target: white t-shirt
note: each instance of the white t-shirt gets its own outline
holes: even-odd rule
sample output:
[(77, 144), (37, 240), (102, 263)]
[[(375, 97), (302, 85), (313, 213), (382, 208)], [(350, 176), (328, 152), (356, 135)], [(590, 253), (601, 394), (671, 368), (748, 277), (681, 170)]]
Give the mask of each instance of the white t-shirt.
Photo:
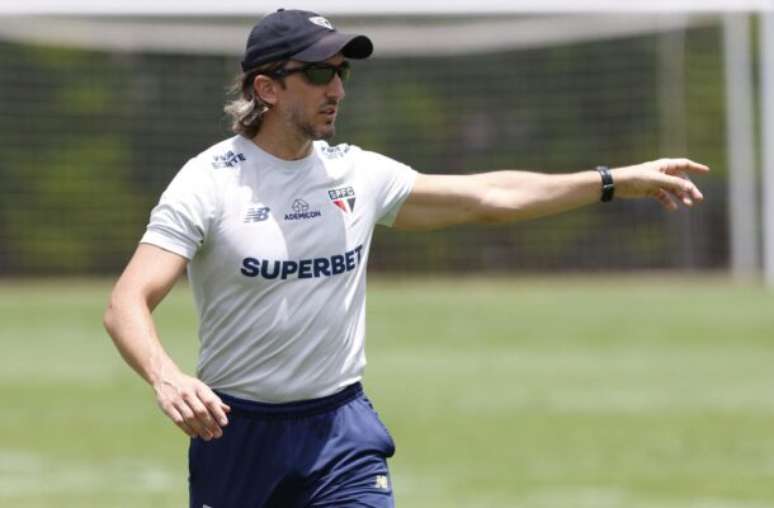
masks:
[(361, 379), (364, 365), (366, 267), (374, 225), (391, 225), (401, 205), (410, 192), (417, 173), (411, 168), (381, 155), (344, 144), (330, 147), (326, 142), (315, 142), (313, 152), (303, 160), (287, 161), (272, 156), (243, 136), (235, 136), (211, 147), (188, 162), (174, 178), (154, 208), (143, 241), (188, 258), (188, 273), (199, 316), (200, 353), (197, 369), (198, 377), (212, 388), (234, 396), (262, 402), (284, 402), (328, 396)]

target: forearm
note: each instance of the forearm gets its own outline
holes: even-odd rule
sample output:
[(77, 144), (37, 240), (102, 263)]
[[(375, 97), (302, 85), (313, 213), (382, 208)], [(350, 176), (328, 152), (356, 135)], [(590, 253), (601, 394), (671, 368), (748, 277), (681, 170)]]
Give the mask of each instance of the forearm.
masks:
[(153, 386), (179, 371), (177, 366), (165, 351), (158, 337), (149, 306), (142, 297), (118, 294), (114, 294), (105, 313), (104, 324), (114, 343), (124, 359), (140, 376)]
[(560, 213), (599, 201), (601, 189), (601, 179), (598, 172), (593, 170), (566, 174), (547, 174), (522, 171), (502, 171), (479, 174), (474, 177), (482, 188), (478, 214), (480, 222), (508, 222), (536, 218)]
[[(403, 205), (394, 223), (397, 228), (411, 230), (428, 230), (457, 224), (507, 222), (536, 218), (560, 213), (599, 201), (602, 196), (602, 177), (597, 170), (565, 174), (547, 174), (524, 171), (500, 171), (468, 175), (418, 175), (411, 193)], [(655, 161), (610, 170), (616, 198), (654, 198), (669, 210), (676, 210), (679, 202), (687, 207), (703, 199), (701, 192), (687, 177), (687, 173), (703, 174), (709, 171), (708, 167), (686, 159), (660, 159)]]
[(159, 339), (152, 317), (152, 311), (167, 294), (183, 271), (187, 263), (185, 258), (151, 245), (141, 244), (111, 293), (109, 304), (104, 316), (104, 325), (124, 359), (136, 372), (152, 386), (159, 406), (170, 419), (190, 437), (201, 437), (207, 440), (223, 436), (220, 427), (228, 423), (226, 413), (229, 409), (207, 385), (196, 378), (182, 373), (165, 351)]

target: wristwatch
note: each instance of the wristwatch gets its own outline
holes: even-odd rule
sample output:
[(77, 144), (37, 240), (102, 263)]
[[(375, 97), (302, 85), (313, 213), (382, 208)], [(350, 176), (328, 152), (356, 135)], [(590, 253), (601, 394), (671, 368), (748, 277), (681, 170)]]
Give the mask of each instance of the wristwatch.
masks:
[(599, 173), (601, 177), (602, 182), (601, 191), (601, 195), (600, 202), (608, 202), (612, 200), (614, 196), (614, 192), (615, 188), (613, 179), (609, 169), (607, 166), (597, 166), (596, 169)]

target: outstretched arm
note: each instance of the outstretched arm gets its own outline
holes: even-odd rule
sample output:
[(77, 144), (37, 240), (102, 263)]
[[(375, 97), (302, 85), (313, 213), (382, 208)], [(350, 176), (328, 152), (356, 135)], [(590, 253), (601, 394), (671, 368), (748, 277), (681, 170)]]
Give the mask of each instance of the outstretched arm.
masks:
[(158, 337), (151, 313), (167, 294), (186, 267), (187, 262), (185, 258), (148, 244), (141, 244), (113, 289), (104, 318), (104, 325), (126, 362), (152, 386), (160, 407), (169, 418), (188, 435), (208, 440), (222, 436), (221, 426), (228, 424), (226, 414), (230, 409), (208, 386), (196, 378), (183, 373), (165, 351)]
[[(397, 216), (394, 226), (401, 229), (433, 229), (455, 224), (508, 222), (552, 215), (599, 201), (601, 192), (601, 176), (594, 170), (567, 174), (548, 174), (520, 171), (501, 171), (468, 175), (418, 175), (413, 189)], [(610, 170), (614, 182), (616, 198), (637, 198), (648, 197), (656, 199), (668, 210), (678, 209), (678, 201), (689, 207), (703, 199), (701, 192), (688, 178), (688, 174), (703, 174), (710, 170), (707, 166), (685, 159), (662, 159), (654, 161)]]

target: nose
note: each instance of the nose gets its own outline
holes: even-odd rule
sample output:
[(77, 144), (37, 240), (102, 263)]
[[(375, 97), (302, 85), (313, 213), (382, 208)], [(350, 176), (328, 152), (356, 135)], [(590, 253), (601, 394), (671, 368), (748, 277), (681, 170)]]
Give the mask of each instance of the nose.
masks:
[(346, 95), (343, 82), (338, 74), (335, 74), (333, 78), (329, 83), (326, 90), (326, 95), (330, 98), (335, 99), (338, 101), (342, 100)]

